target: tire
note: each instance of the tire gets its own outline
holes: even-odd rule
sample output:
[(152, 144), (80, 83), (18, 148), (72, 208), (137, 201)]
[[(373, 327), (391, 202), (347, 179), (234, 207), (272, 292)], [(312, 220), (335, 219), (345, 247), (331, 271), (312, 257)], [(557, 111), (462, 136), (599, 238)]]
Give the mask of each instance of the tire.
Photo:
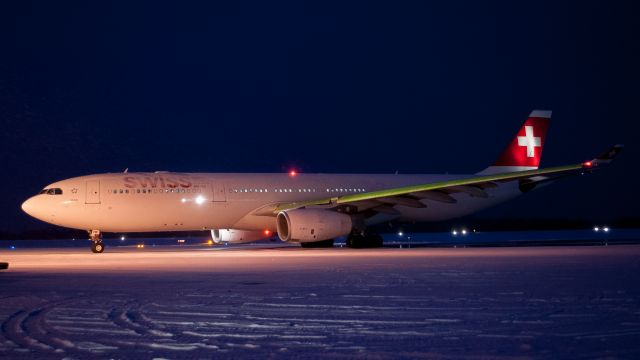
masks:
[(300, 243), (301, 247), (306, 248), (332, 248), (334, 243), (334, 239), (330, 239), (326, 240), (313, 242)]
[(364, 236), (357, 234), (353, 234), (348, 236), (346, 242), (346, 246), (350, 248), (363, 248), (365, 243), (365, 239)]
[(383, 238), (378, 234), (372, 233), (364, 236), (357, 234), (353, 234), (348, 237), (346, 242), (346, 246), (350, 248), (378, 248), (383, 246)]
[(100, 253), (104, 252), (104, 244), (101, 242), (96, 242), (92, 243), (91, 249), (93, 253)]
[(383, 237), (378, 234), (371, 234), (370, 240), (369, 243), (370, 247), (374, 248), (378, 248), (383, 246)]

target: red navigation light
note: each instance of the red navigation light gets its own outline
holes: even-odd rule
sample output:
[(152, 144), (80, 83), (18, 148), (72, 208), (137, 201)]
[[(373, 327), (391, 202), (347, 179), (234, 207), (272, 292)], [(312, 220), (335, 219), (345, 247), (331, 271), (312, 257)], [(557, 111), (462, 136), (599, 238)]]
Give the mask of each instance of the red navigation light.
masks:
[(297, 175), (297, 172), (295, 170), (291, 170), (289, 173), (290, 176), (293, 177)]
[(592, 161), (587, 161), (583, 163), (583, 167), (587, 167), (588, 168), (593, 166), (593, 165)]
[(267, 229), (264, 230), (264, 234), (265, 236), (269, 236), (271, 235), (271, 231)]

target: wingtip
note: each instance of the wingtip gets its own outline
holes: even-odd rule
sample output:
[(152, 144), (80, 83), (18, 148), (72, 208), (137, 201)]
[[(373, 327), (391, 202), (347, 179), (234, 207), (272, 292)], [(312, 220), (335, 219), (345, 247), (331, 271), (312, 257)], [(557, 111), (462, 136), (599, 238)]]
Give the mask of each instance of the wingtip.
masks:
[(623, 150), (624, 146), (623, 144), (616, 144), (609, 149), (592, 160), (588, 162), (596, 166), (601, 165), (605, 165), (611, 163), (619, 154)]

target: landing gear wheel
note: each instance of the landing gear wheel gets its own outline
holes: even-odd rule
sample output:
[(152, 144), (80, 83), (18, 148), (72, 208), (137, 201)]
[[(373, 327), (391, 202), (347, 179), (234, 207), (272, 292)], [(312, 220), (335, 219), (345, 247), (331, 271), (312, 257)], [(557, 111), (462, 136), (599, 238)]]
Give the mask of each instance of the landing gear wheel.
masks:
[(104, 245), (102, 241), (102, 235), (100, 231), (101, 230), (89, 230), (89, 235), (92, 242), (91, 249), (93, 253), (102, 253), (104, 250)]
[(374, 233), (370, 233), (363, 235), (359, 233), (353, 233), (348, 236), (346, 242), (346, 246), (350, 248), (378, 248), (383, 246), (383, 241), (382, 237), (378, 234)]
[(101, 241), (99, 242), (93, 242), (91, 246), (91, 249), (93, 253), (102, 253), (104, 250), (104, 245)]
[(370, 247), (374, 248), (378, 248), (383, 246), (383, 237), (376, 233), (372, 233), (369, 237), (368, 236), (369, 240)]
[(300, 243), (301, 247), (306, 248), (329, 248), (333, 247), (334, 241), (334, 239), (329, 239), (327, 240), (312, 242)]
[(346, 244), (346, 246), (350, 248), (363, 248), (365, 243), (365, 237), (359, 234), (352, 234), (347, 237)]

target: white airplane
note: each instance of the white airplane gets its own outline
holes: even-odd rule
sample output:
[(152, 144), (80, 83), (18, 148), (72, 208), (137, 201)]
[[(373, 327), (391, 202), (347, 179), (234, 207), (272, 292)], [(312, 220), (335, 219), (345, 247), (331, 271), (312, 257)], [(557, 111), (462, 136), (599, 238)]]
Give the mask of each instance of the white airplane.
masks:
[(102, 232), (152, 232), (210, 230), (214, 242), (237, 243), (251, 242), (270, 237), (276, 233), (282, 241), (299, 243), (304, 247), (331, 247), (335, 237), (347, 236), (347, 247), (376, 247), (382, 245), (382, 237), (366, 229), (370, 226), (388, 221), (407, 222), (429, 222), (446, 220), (466, 215), (511, 199), (561, 177), (589, 172), (610, 162), (623, 148), (621, 144), (588, 162), (538, 170), (551, 112), (536, 110), (531, 113), (511, 142), (493, 165), (474, 175), (318, 174), (182, 173), (161, 172), (147, 173), (110, 173), (76, 177), (51, 184), (22, 204), (22, 209), (33, 217), (59, 226), (88, 230), (94, 253), (103, 253)]

